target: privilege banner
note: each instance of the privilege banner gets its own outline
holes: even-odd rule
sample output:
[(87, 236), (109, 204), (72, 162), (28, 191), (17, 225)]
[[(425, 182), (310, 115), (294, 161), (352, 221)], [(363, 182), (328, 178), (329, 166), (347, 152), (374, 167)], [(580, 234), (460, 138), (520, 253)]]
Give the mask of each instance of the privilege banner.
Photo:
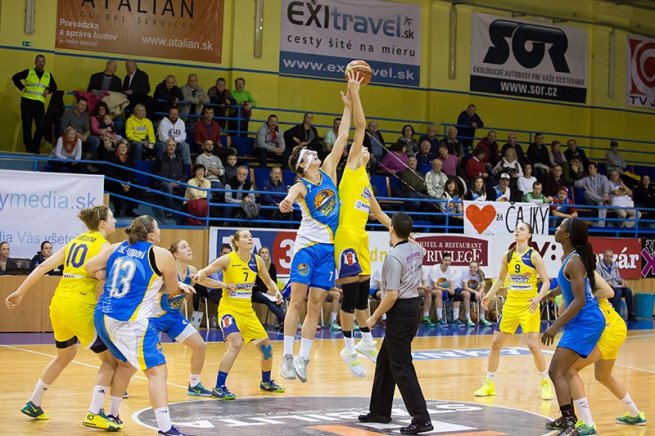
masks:
[(587, 37), (584, 29), (576, 27), (536, 23), (510, 18), (477, 13), (473, 13), (470, 87), (471, 91), (513, 95), (541, 99), (585, 103), (587, 91)]
[(220, 63), (222, 51), (223, 18), (224, 0), (146, 0), (132, 1), (78, 0), (58, 0), (56, 32), (56, 48), (93, 51), (124, 54), (130, 56), (144, 56), (212, 63)]
[(534, 234), (548, 235), (549, 206), (530, 203), (488, 202), (484, 203), (469, 201), (464, 201), (464, 234), (469, 235), (512, 235), (518, 223), (525, 222), (532, 226)]
[(10, 258), (32, 258), (40, 249), (40, 244), (46, 240), (51, 242), (55, 251), (61, 248), (78, 234), (86, 230), (84, 224), (76, 217), (80, 210), (103, 203), (104, 176), (0, 170), (0, 241), (8, 242), (11, 249)]
[(330, 0), (308, 1), (283, 0), (281, 14), (280, 57), (279, 72), (297, 75), (343, 78), (346, 64), (355, 59), (367, 60), (372, 69), (372, 83), (385, 83), (418, 87), (420, 78), (421, 13), (418, 5), (377, 0)]
[(633, 35), (628, 35), (626, 51), (627, 71), (626, 75), (627, 81), (627, 105), (645, 108), (655, 108), (655, 72), (653, 69), (653, 62), (655, 62), (655, 40), (641, 36)]

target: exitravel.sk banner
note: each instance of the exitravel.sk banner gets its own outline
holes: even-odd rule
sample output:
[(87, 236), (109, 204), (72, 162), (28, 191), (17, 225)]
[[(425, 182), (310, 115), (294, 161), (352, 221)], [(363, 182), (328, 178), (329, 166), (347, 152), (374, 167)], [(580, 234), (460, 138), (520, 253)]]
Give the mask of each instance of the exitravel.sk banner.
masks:
[(474, 13), (472, 17), (472, 37), (470, 91), (513, 95), (530, 98), (585, 103), (587, 92), (587, 38), (585, 30), (577, 27), (554, 25), (549, 21), (544, 23), (523, 21), (505, 17)]
[(129, 0), (117, 1), (95, 0), (58, 0), (55, 44), (56, 48), (114, 53), (213, 63), (220, 63), (222, 52), (223, 20), (224, 0)]
[(344, 78), (345, 67), (351, 60), (360, 59), (367, 61), (372, 69), (372, 83), (384, 83), (418, 87), (420, 78), (421, 13), (418, 5), (377, 0), (321, 0), (307, 1), (283, 0), (281, 14), (280, 59), (279, 72), (296, 75)]

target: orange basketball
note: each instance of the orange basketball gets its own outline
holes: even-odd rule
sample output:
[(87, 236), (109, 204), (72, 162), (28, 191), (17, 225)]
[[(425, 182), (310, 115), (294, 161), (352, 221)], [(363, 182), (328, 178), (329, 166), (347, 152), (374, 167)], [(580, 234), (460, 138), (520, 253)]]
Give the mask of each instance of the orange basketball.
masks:
[(366, 85), (369, 83), (372, 76), (372, 71), (370, 65), (366, 61), (362, 60), (352, 60), (346, 67), (345, 72), (345, 76), (347, 80), (349, 72), (359, 73), (361, 79), (363, 77), (362, 85)]

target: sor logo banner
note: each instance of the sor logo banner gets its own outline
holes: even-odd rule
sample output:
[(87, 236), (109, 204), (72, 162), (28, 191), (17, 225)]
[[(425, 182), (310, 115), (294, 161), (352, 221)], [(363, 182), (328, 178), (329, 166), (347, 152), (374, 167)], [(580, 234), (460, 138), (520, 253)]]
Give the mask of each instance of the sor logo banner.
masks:
[(650, 39), (639, 36), (630, 35), (627, 38), (627, 48), (626, 52), (627, 60), (627, 105), (648, 108), (655, 108), (655, 39)]
[(553, 100), (568, 101), (582, 103), (586, 102), (586, 77), (587, 61), (586, 34), (583, 29), (565, 26), (553, 26), (507, 19), (503, 17), (473, 13), (472, 53), (470, 85), (471, 91), (477, 91)]

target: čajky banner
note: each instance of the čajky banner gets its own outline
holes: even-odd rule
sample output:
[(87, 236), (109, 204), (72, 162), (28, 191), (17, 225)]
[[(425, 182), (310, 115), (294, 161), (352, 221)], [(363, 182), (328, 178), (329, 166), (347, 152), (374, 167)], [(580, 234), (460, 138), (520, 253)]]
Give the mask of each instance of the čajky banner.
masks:
[(469, 235), (512, 235), (518, 223), (525, 222), (532, 226), (534, 234), (548, 235), (549, 206), (530, 203), (488, 202), (484, 203), (469, 201), (464, 201), (464, 234)]

